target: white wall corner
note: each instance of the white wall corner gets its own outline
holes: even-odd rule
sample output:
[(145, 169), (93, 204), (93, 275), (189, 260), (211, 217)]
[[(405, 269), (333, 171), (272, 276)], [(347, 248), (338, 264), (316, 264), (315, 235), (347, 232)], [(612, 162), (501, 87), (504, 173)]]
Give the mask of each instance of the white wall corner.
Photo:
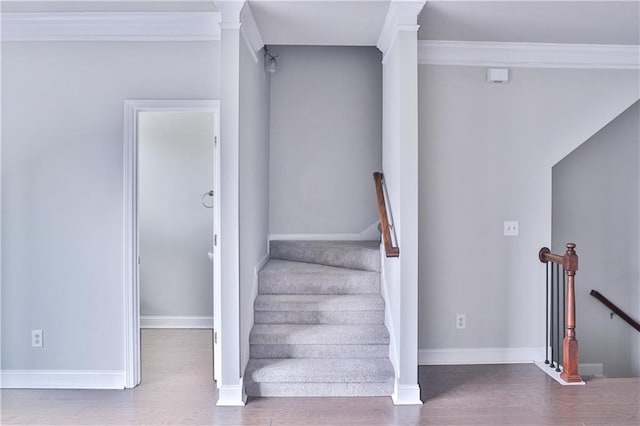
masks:
[(433, 349), (419, 349), (418, 365), (445, 365), (468, 364), (498, 364), (521, 363), (530, 363), (545, 359), (545, 347), (519, 347), (517, 348), (455, 348)]
[(418, 41), (418, 63), (424, 65), (493, 66), (537, 68), (605, 69), (640, 69), (640, 45), (599, 45), (577, 44), (538, 43), (488, 42), (435, 41)]
[(392, 395), (392, 400), (394, 405), (421, 405), (423, 404), (420, 397), (420, 388), (418, 384), (412, 385), (402, 385), (398, 383), (397, 377), (394, 386), (394, 391)]
[(0, 388), (7, 389), (13, 388), (16, 389), (125, 389), (125, 371), (117, 370), (2, 370), (0, 373)]
[(249, 50), (256, 65), (260, 59), (257, 54), (263, 47), (264, 43), (260, 32), (251, 10), (250, 6), (247, 2), (241, 13), (241, 17), (240, 18), (242, 23), (241, 28), (241, 32), (243, 39)]
[(2, 14), (2, 41), (215, 41), (220, 40), (220, 30), (218, 24), (221, 18), (220, 13), (214, 12), (46, 12), (34, 13), (13, 12)]
[(217, 406), (246, 406), (247, 396), (244, 390), (243, 381), (240, 377), (240, 383), (236, 385), (220, 385), (218, 389), (218, 400), (216, 403)]
[(426, 3), (426, 0), (392, 0), (389, 7), (387, 14), (376, 45), (381, 52), (385, 55), (387, 51), (391, 46), (394, 38), (399, 30), (408, 30), (417, 31), (419, 27), (417, 24), (417, 19), (420, 12)]

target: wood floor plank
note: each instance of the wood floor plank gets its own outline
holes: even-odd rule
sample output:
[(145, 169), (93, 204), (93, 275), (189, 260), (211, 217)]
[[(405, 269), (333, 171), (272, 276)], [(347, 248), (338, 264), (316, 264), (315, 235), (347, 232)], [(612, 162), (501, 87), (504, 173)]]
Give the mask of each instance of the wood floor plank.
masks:
[(617, 425), (640, 425), (640, 378), (624, 379), (588, 378), (586, 386), (562, 387), (532, 364), (455, 366), (426, 366), (418, 368), (423, 406), (394, 406), (390, 398), (251, 398), (246, 407), (216, 407), (217, 389), (212, 379), (211, 330), (167, 330), (155, 329), (142, 332), (142, 384), (136, 388), (128, 390), (1, 390), (0, 425), (134, 425), (138, 424), (302, 426), (317, 425), (385, 426), (392, 425), (579, 425), (600, 426)]

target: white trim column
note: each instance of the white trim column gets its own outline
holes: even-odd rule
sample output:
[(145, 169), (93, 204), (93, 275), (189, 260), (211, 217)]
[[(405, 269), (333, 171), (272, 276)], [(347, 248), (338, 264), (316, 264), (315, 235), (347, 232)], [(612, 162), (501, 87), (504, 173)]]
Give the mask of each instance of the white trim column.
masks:
[(394, 335), (396, 345), (392, 354), (396, 374), (393, 401), (397, 405), (422, 405), (418, 380), (418, 161), (418, 72), (417, 17), (425, 3), (424, 0), (392, 1), (377, 45), (383, 54), (383, 167), (400, 250), (400, 255), (397, 259), (386, 258), (384, 267), (389, 294), (392, 323), (390, 332)]
[(218, 387), (219, 393), (218, 406), (243, 406), (246, 400), (242, 384), (240, 360), (240, 310), (239, 207), (239, 173), (240, 59), (241, 28), (240, 14), (246, 1), (241, 1), (217, 1), (216, 5), (222, 16), (220, 27), (221, 31), (221, 135), (219, 143), (221, 192), (221, 227), (218, 243), (221, 259), (220, 331), (218, 337), (221, 347), (220, 373)]

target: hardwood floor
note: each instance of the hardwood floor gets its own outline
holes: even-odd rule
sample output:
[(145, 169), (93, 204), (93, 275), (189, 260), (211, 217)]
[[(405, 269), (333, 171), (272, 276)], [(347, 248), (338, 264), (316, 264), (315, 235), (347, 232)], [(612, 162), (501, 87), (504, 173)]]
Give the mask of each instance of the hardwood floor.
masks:
[(393, 406), (389, 398), (262, 398), (250, 400), (246, 407), (215, 407), (216, 389), (212, 381), (211, 332), (203, 330), (144, 330), (142, 334), (143, 354), (143, 380), (141, 385), (131, 390), (1, 390), (0, 421), (2, 425), (30, 424), (45, 425), (118, 425), (157, 424), (186, 425), (196, 424), (233, 425), (579, 425), (640, 425), (640, 379), (620, 379), (588, 378), (586, 386), (561, 386), (531, 364), (420, 367), (419, 376), (424, 406)]

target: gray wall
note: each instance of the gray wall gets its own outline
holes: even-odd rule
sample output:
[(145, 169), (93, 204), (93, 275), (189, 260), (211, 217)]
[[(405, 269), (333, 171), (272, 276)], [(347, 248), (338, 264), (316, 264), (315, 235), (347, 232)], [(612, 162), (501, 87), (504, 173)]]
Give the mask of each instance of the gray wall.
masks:
[[(538, 249), (551, 243), (551, 167), (639, 98), (640, 91), (637, 71), (593, 70), (511, 69), (511, 82), (502, 85), (486, 84), (484, 67), (420, 66), (420, 333), (420, 349), (464, 348), (541, 348), (544, 344), (544, 269), (537, 260)], [(503, 237), (504, 220), (519, 220), (520, 236)], [(467, 329), (455, 330), (455, 313), (466, 313)]]
[[(139, 237), (141, 263), (140, 268), (140, 305), (141, 315), (162, 316), (213, 316), (213, 264), (206, 254), (213, 249), (213, 210), (202, 207), (201, 194), (213, 189), (213, 160), (214, 114), (205, 112), (140, 112), (138, 118), (139, 164)], [(205, 201), (210, 203), (212, 199), (206, 196)]]
[(262, 59), (262, 51), (258, 52), (259, 62), (255, 63), (246, 43), (240, 42), (240, 144), (239, 148), (240, 166), (240, 219), (240, 343), (241, 369), (244, 369), (249, 358), (249, 334), (254, 321), (254, 300), (257, 293), (257, 281), (256, 270), (267, 255), (267, 249), (269, 210), (269, 108), (270, 78), (264, 70)]
[[(123, 103), (125, 99), (218, 98), (219, 91), (218, 43), (119, 43), (70, 42), (42, 43), (2, 43), (2, 369), (21, 369), (124, 370), (123, 219)], [(32, 349), (30, 345), (30, 329), (43, 328), (44, 349)]]
[(638, 346), (640, 334), (618, 317), (610, 318), (608, 308), (589, 295), (591, 289), (597, 290), (635, 318), (640, 318), (639, 234), (640, 154), (640, 105), (636, 103), (553, 167), (553, 252), (561, 254), (565, 252), (564, 243), (576, 242), (579, 259), (579, 270), (576, 276), (577, 336), (579, 342), (581, 363), (603, 363), (606, 377), (621, 377), (640, 376)]
[(271, 105), (270, 234), (349, 233), (361, 232), (377, 220), (376, 203), (371, 174), (381, 169), (381, 96), (382, 84), (380, 52), (374, 48), (346, 47), (287, 47), (279, 46), (272, 49), (278, 56), (279, 71), (272, 76)]

